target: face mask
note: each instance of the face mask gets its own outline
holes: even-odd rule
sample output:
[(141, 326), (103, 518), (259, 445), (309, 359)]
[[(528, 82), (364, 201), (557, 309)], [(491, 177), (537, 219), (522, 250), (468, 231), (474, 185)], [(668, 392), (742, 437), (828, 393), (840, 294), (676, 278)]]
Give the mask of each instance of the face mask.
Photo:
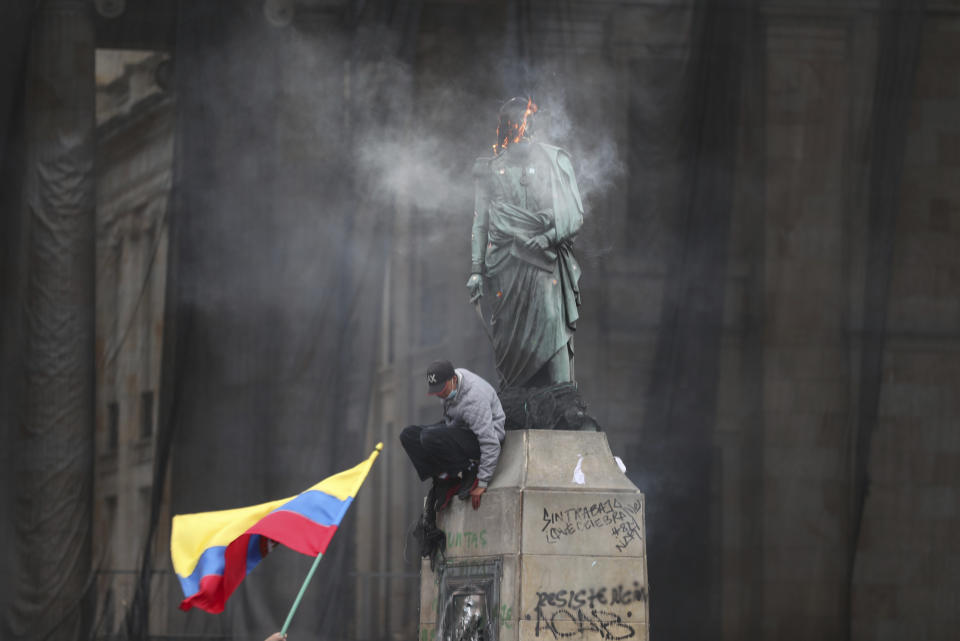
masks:
[(452, 401), (456, 396), (458, 391), (458, 387), (455, 387), (446, 398), (445, 400), (450, 401)]

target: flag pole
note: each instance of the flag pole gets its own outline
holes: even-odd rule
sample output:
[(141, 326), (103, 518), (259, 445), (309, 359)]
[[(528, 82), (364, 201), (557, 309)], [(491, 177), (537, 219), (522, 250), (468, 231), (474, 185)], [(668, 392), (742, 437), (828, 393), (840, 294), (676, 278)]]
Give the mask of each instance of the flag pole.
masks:
[[(282, 627), (280, 634), (285, 637), (293, 617), (317, 568), (324, 554), (319, 553), (316, 557), (303, 583)], [(378, 443), (372, 455), (371, 466), (376, 459), (383, 448), (383, 443)]]
[(281, 635), (286, 636), (288, 628), (305, 592), (307, 587), (311, 580), (323, 556), (322, 554), (318, 554), (308, 573), (288, 614), (285, 622), (281, 630)]

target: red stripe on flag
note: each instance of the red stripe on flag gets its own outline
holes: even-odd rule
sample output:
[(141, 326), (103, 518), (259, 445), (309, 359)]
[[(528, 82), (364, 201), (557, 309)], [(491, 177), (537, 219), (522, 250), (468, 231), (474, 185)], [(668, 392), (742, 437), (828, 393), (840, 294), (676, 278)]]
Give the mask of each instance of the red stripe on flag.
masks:
[(218, 614), (224, 610), (225, 601), (222, 597), (222, 589), (223, 579), (222, 575), (207, 575), (201, 578), (198, 592), (182, 601), (179, 608), (184, 611), (189, 611), (192, 607), (196, 607), (213, 614)]
[(247, 534), (260, 534), (305, 555), (316, 556), (325, 552), (328, 545), (337, 529), (336, 525), (320, 525), (300, 514), (283, 510), (278, 510), (267, 515), (248, 530)]
[(226, 547), (224, 554), (224, 575), (207, 575), (201, 578), (198, 592), (182, 601), (179, 607), (185, 611), (195, 606), (210, 613), (217, 614), (223, 611), (227, 600), (246, 575), (247, 551), (250, 535), (244, 534), (237, 538)]

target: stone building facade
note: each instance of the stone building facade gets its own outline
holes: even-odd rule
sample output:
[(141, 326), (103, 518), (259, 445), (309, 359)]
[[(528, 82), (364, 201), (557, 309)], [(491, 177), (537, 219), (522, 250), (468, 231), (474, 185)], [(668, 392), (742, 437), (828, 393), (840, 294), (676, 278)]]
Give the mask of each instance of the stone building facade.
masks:
[[(172, 175), (174, 119), (172, 97), (164, 85), (170, 56), (156, 53), (109, 50), (97, 51), (97, 204), (96, 423), (94, 505), (94, 559), (97, 574), (98, 610), (94, 619), (96, 638), (109, 638), (121, 631), (142, 561), (150, 516), (156, 440), (168, 240), (168, 204)], [(154, 552), (158, 568), (166, 567), (168, 528), (160, 528)], [(164, 590), (158, 590), (157, 608), (167, 608)], [(168, 510), (162, 509), (162, 518), (169, 519)]]

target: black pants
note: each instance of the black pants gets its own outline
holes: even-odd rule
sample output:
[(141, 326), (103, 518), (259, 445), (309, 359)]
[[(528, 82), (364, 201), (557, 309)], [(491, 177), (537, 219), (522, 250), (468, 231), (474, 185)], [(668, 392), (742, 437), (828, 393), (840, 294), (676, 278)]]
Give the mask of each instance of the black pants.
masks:
[(444, 472), (452, 476), (470, 467), (472, 463), (480, 460), (480, 449), (477, 437), (470, 429), (458, 427), (447, 427), (444, 422), (423, 426), (412, 425), (405, 428), (401, 433), (399, 438), (422, 481), (437, 476)]

